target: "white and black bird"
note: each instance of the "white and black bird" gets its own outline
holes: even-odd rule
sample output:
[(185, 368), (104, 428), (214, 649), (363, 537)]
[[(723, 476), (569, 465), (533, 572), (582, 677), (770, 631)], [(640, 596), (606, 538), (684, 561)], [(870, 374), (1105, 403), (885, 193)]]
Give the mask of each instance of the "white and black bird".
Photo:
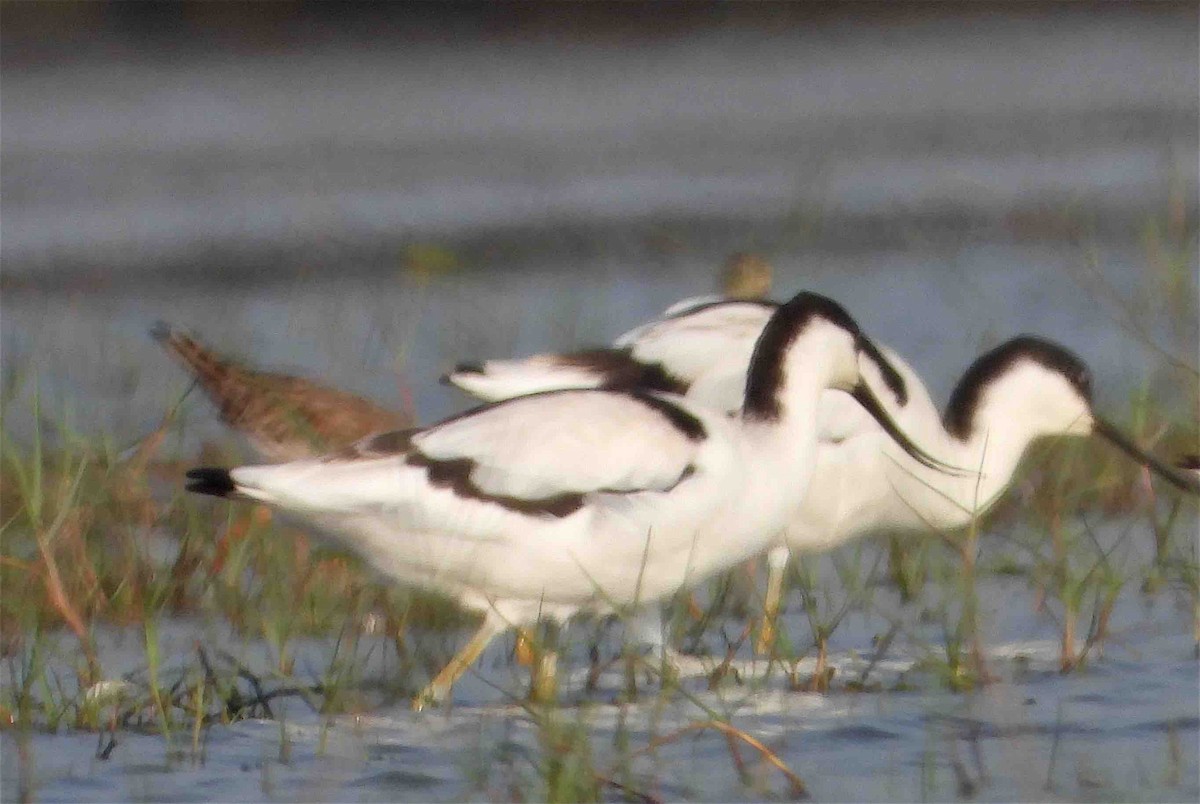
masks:
[[(782, 588), (783, 573), (790, 552), (828, 549), (855, 538), (883, 533), (944, 531), (962, 528), (1000, 499), (1027, 447), (1040, 436), (1102, 436), (1182, 490), (1200, 494), (1197, 479), (1154, 458), (1092, 410), (1091, 374), (1082, 360), (1060, 345), (1028, 335), (1014, 338), (978, 358), (963, 375), (942, 414), (918, 376), (894, 351), (880, 345), (880, 358), (864, 364), (863, 377), (901, 429), (945, 464), (971, 471), (951, 473), (932, 470), (897, 450), (857, 402), (835, 389), (821, 394), (816, 471), (806, 488), (795, 490), (803, 499), (770, 556), (763, 635), (772, 635)], [(777, 306), (769, 301), (703, 301), (678, 303), (657, 320), (626, 333), (610, 348), (461, 365), (444, 380), (481, 398), (496, 399), (552, 388), (576, 387), (668, 390), (715, 409), (733, 414), (741, 403), (738, 391), (745, 378), (753, 343)], [(770, 638), (758, 640), (764, 649)]]
[(663, 598), (763, 550), (789, 519), (816, 464), (818, 406), (827, 387), (847, 390), (916, 461), (937, 465), (897, 429), (862, 379), (860, 366), (892, 371), (845, 311), (825, 297), (803, 293), (776, 309), (756, 340), (738, 417), (657, 391), (576, 390), (538, 394), (483, 407), (429, 427), (377, 436), (321, 459), (279, 465), (191, 470), (189, 491), (256, 500), (304, 522), (358, 555), (389, 580), (443, 592), (485, 615), (479, 631), (417, 698), (417, 703), (440, 699), (497, 633), (544, 618), (560, 620), (582, 610), (608, 612)]

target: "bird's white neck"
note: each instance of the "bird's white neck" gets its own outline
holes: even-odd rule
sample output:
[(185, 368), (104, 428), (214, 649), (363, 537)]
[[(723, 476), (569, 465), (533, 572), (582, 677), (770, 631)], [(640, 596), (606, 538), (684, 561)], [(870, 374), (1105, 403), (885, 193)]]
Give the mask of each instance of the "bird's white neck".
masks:
[(986, 512), (998, 499), (1008, 485), (1025, 451), (1042, 433), (1020, 417), (997, 418), (979, 421), (965, 438), (956, 437), (940, 427), (913, 436), (932, 456), (964, 471), (961, 475), (948, 474), (920, 465), (891, 443), (885, 447), (886, 459), (893, 464), (886, 469), (889, 479), (895, 488), (901, 505), (906, 504), (922, 514), (912, 514), (917, 524), (938, 529), (953, 529), (966, 526), (976, 517)]
[(812, 350), (812, 357), (797, 371), (795, 361), (785, 368), (778, 398), (778, 415), (771, 417), (746, 416), (743, 428), (748, 450), (746, 464), (749, 481), (764, 489), (776, 489), (778, 498), (770, 508), (788, 512), (798, 504), (796, 490), (807, 486), (815, 466), (818, 441), (817, 415), (821, 397), (829, 386), (831, 371), (825, 369), (830, 362), (817, 350)]

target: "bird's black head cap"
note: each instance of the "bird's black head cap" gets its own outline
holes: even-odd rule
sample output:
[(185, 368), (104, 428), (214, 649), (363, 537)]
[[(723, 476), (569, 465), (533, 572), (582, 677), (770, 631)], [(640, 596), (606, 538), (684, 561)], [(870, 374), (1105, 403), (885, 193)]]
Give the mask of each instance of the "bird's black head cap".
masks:
[(1027, 360), (1059, 374), (1078, 391), (1081, 397), (1090, 404), (1092, 400), (1092, 378), (1090, 370), (1084, 361), (1065, 347), (1033, 335), (1021, 335), (1002, 344), (981, 356), (969, 367), (952, 392), (943, 419), (946, 432), (962, 440), (969, 437), (985, 392), (990, 385)]
[(746, 415), (764, 419), (777, 419), (781, 411), (779, 396), (783, 382), (783, 354), (813, 319), (820, 318), (839, 326), (853, 335), (860, 352), (874, 361), (879, 368), (884, 382), (900, 406), (907, 404), (908, 394), (904, 379), (873, 342), (864, 336), (855, 321), (841, 305), (825, 296), (803, 291), (778, 308), (766, 325), (756, 344), (747, 379), (745, 399)]

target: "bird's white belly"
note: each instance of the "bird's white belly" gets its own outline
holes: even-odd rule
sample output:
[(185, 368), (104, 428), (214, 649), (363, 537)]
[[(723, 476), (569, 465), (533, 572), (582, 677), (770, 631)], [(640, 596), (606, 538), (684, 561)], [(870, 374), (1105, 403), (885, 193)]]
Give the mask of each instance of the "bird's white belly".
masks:
[(692, 489), (672, 491), (672, 505), (664, 505), (663, 494), (613, 495), (612, 505), (590, 505), (572, 516), (534, 518), (494, 508), (479, 507), (470, 523), (460, 519), (457, 531), (414, 528), (414, 517), (381, 510), (367, 514), (305, 517), (308, 523), (333, 542), (353, 550), (376, 571), (391, 581), (438, 591), (457, 598), (468, 607), (484, 610), (500, 599), (568, 609), (586, 608), (604, 610), (662, 598), (763, 549), (767, 540), (753, 540), (757, 525), (744, 514), (733, 515), (723, 501), (730, 490), (697, 481)]

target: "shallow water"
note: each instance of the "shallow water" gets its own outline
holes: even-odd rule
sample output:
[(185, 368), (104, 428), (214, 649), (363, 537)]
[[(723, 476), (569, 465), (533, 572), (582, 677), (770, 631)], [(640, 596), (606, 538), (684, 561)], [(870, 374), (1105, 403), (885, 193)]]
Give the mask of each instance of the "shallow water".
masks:
[[(1037, 610), (1028, 578), (989, 579), (979, 590), (990, 671), (1001, 680), (972, 693), (948, 693), (917, 662), (940, 650), (940, 634), (921, 624), (920, 607), (902, 607), (883, 589), (833, 633), (834, 693), (793, 692), (782, 669), (745, 657), (734, 662), (739, 676), (711, 690), (706, 679), (720, 657), (683, 657), (679, 671), (686, 695), (659, 696), (647, 670), (640, 673), (640, 703), (622, 703), (624, 679), (620, 664), (600, 674), (593, 688), (585, 690), (587, 624), (567, 630), (560, 708), (551, 715), (563, 727), (585, 727), (592, 764), (599, 773), (649, 795), (704, 800), (749, 800), (787, 793), (786, 781), (742, 746), (750, 776), (739, 782), (725, 737), (715, 732), (686, 733), (650, 751), (651, 742), (709, 718), (704, 706), (764, 743), (804, 781), (815, 800), (1194, 800), (1200, 793), (1200, 698), (1189, 602), (1173, 593), (1123, 596), (1114, 616), (1112, 635), (1088, 664), (1067, 675), (1058, 672), (1057, 626), (1052, 607)], [(450, 800), (508, 797), (510, 786), (540, 798), (545, 725), (515, 703), (524, 691), (524, 670), (513, 665), (509, 640), (492, 648), (456, 689), (452, 707), (414, 714), (403, 700), (367, 706), (359, 716), (320, 717), (297, 698), (274, 701), (276, 720), (252, 720), (205, 730), (199, 758), (186, 729), (174, 735), (174, 751), (161, 736), (121, 731), (107, 760), (96, 759), (100, 739), (94, 734), (32, 735), (25, 774), (38, 800)], [(318, 678), (331, 649), (327, 641), (296, 642), (297, 680)], [(182, 623), (164, 628), (164, 648), (187, 645), (202, 633), (211, 652), (222, 643), (221, 628)], [(367, 639), (358, 648), (366, 689), (394, 672), (379, 645)], [(17, 738), (9, 731), (1, 739), (6, 800), (16, 800)], [(107, 640), (104, 666), (137, 665), (141, 645), (130, 639), (122, 650)], [(801, 648), (809, 641), (807, 624), (793, 595), (784, 630)], [(232, 649), (256, 671), (269, 666), (268, 650), (253, 644)], [(887, 631), (897, 612), (906, 629), (883, 655), (875, 656), (875, 639)], [(848, 692), (841, 685), (869, 669), (875, 692)], [(605, 657), (617, 652), (620, 628), (608, 629), (599, 649)], [(812, 655), (795, 666), (800, 679), (812, 671)]]

